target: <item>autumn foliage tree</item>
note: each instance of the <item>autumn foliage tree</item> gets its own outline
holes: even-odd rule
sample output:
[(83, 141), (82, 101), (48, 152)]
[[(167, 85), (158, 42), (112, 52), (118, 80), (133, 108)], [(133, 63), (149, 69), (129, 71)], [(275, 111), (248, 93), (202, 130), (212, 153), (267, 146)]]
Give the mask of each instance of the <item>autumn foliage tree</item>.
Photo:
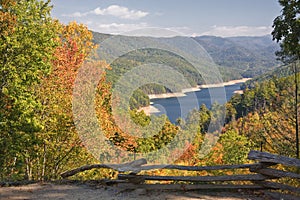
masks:
[[(93, 159), (84, 149), (75, 129), (72, 113), (72, 96), (75, 79), (79, 69), (85, 61), (89, 60), (91, 53), (97, 47), (92, 42), (92, 35), (86, 26), (73, 22), (67, 25), (63, 25), (50, 17), (50, 1), (38, 1), (34, 0), (24, 1), (3, 0), (1, 4), (0, 11), (1, 28), (0, 53), (0, 72), (1, 76), (0, 83), (0, 135), (0, 150), (1, 156), (0, 160), (1, 174), (1, 179), (50, 179), (57, 178), (60, 172), (65, 169)], [(102, 62), (93, 62), (102, 67)]]
[(42, 144), (43, 148), (41, 148), (42, 162), (43, 163), (41, 167), (42, 171), (42, 177), (47, 179), (52, 178), (57, 178), (59, 173), (68, 168), (74, 167), (83, 162), (85, 163), (92, 158), (85, 150), (82, 146), (82, 143), (77, 133), (73, 118), (72, 103), (74, 84), (79, 69), (88, 58), (96, 47), (96, 45), (92, 43), (92, 33), (88, 30), (86, 26), (73, 22), (67, 25), (63, 25), (59, 24), (59, 37), (56, 39), (59, 44), (55, 50), (51, 73), (47, 76), (44, 77), (39, 93), (41, 99), (42, 99), (44, 111), (41, 114), (45, 125), (42, 136)]

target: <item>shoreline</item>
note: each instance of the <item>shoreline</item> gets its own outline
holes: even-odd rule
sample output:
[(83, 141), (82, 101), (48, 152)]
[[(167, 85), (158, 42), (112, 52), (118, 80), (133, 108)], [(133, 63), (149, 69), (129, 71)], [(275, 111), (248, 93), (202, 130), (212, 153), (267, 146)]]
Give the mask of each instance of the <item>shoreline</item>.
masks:
[(227, 86), (234, 85), (240, 83), (245, 83), (247, 81), (252, 79), (250, 78), (245, 78), (241, 79), (233, 80), (230, 81), (217, 84), (208, 84), (200, 85), (200, 88), (209, 88), (218, 87)]
[(200, 86), (197, 86), (195, 87), (183, 89), (182, 90), (181, 92), (171, 93), (156, 94), (152, 94), (148, 95), (148, 96), (150, 100), (153, 99), (161, 99), (177, 97), (182, 97), (186, 96), (186, 93), (199, 91), (201, 90)]
[(158, 113), (161, 111), (159, 110), (155, 107), (151, 105), (148, 106), (139, 108), (137, 111), (139, 112), (144, 111), (144, 113), (148, 116), (152, 115), (150, 114)]
[[(156, 94), (152, 94), (148, 95), (150, 100), (151, 101), (151, 99), (164, 99), (178, 97), (182, 97), (186, 96), (186, 93), (199, 91), (202, 89), (218, 87), (221, 87), (233, 85), (240, 83), (243, 83), (251, 79), (252, 78), (242, 78), (244, 79), (230, 80), (232, 81), (225, 82), (218, 84), (207, 84), (199, 85), (195, 87), (183, 89), (181, 92), (173, 93)], [(139, 108), (138, 111), (144, 111), (144, 113), (148, 116), (150, 116), (152, 114), (160, 112), (158, 109), (151, 105), (151, 102), (149, 106)], [(242, 91), (238, 90), (237, 89), (236, 93), (240, 93)]]
[(233, 80), (230, 81), (217, 84), (207, 84), (199, 85), (195, 87), (183, 89), (181, 92), (173, 93), (154, 94), (152, 94), (148, 95), (150, 100), (153, 99), (161, 99), (177, 97), (181, 97), (186, 96), (186, 93), (199, 91), (202, 89), (212, 88), (217, 87), (221, 87), (233, 85), (240, 83), (243, 83), (251, 79), (252, 78), (245, 78), (241, 79)]

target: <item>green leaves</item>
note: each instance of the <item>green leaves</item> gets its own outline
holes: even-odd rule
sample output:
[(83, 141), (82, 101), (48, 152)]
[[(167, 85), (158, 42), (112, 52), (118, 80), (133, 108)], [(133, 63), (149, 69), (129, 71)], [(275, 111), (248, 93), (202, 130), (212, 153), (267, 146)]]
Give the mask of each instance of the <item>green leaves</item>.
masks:
[(20, 168), (20, 173), (25, 173), (21, 169), (23, 166), (16, 163), (26, 163), (26, 173), (29, 179), (31, 175), (32, 159), (36, 158), (36, 146), (40, 141), (36, 136), (36, 132), (41, 130), (43, 125), (40, 119), (37, 115), (41, 109), (41, 104), (37, 98), (35, 89), (43, 76), (49, 72), (51, 67), (51, 61), (56, 43), (54, 42), (57, 35), (56, 27), (50, 15), (50, 10), (49, 1), (21, 0), (16, 3), (14, 0), (1, 1), (1, 9), (0, 13), (1, 29), (0, 46), (0, 127), (1, 137), (3, 142), (0, 147), (0, 154), (5, 155), (3, 160), (0, 160), (0, 168), (5, 169), (0, 175), (4, 176), (6, 172), (11, 173), (12, 168), (17, 172)]
[(48, 6), (48, 2), (31, 0), (27, 1), (24, 0), (12, 5), (9, 10), (16, 16), (16, 22), (14, 25), (12, 34), (6, 35), (2, 35), (0, 42), (0, 73), (1, 77), (0, 84), (0, 90), (1, 96), (5, 96), (11, 101), (7, 102), (0, 100), (5, 108), (5, 104), (9, 103), (13, 112), (10, 112), (10, 117), (5, 120), (15, 120), (14, 125), (19, 126), (18, 128), (21, 132), (23, 126), (35, 128), (38, 124), (36, 119), (33, 117), (36, 110), (39, 106), (39, 101), (35, 98), (34, 87), (39, 82), (41, 77), (45, 75), (49, 72), (51, 65), (51, 59), (55, 45), (55, 43), (51, 42), (56, 36), (56, 31), (55, 27), (50, 16), (50, 7)]
[(220, 143), (222, 144), (224, 150), (223, 153), (224, 153), (223, 158), (224, 164), (240, 164), (244, 163), (247, 159), (247, 156), (253, 145), (251, 141), (247, 137), (243, 135), (239, 135), (235, 130), (228, 130), (227, 132), (222, 135), (220, 139)]
[(279, 0), (280, 5), (283, 7), (281, 15), (275, 18), (273, 24), (273, 32), (272, 30), (273, 39), (277, 41), (277, 42), (281, 42), (281, 51), (276, 54), (285, 62), (290, 62), (295, 60), (300, 59), (300, 36), (299, 38), (300, 30), (300, 0)]

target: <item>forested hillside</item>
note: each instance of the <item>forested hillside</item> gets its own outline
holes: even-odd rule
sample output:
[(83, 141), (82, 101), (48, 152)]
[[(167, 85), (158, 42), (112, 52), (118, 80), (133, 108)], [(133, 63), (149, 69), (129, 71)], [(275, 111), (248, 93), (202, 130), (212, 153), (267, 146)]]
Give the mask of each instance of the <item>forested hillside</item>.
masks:
[(294, 74), (294, 66), (290, 64), (289, 65), (285, 65), (278, 67), (275, 69), (271, 71), (255, 77), (252, 79), (248, 81), (241, 86), (242, 88), (249, 87), (247, 88), (254, 87), (255, 83), (260, 82), (261, 82), (272, 79), (273, 78), (280, 78), (290, 76), (293, 74)]
[(199, 42), (208, 52), (212, 57), (216, 63), (220, 65), (230, 69), (234, 69), (238, 71), (243, 77), (254, 77), (260, 75), (269, 71), (273, 69), (278, 66), (280, 62), (276, 60), (275, 52), (279, 50), (279, 45), (274, 42), (270, 36), (252, 37), (232, 37), (224, 38), (212, 36), (199, 36), (194, 39)]
[[(204, 47), (204, 48), (212, 58), (220, 67), (221, 73), (222, 71), (224, 81), (230, 80), (241, 77), (252, 77), (257, 76), (272, 70), (279, 66), (281, 62), (276, 60), (275, 52), (279, 50), (279, 45), (274, 42), (270, 36), (250, 37), (231, 37), (225, 38), (213, 36), (201, 36), (192, 38), (197, 42)], [(93, 32), (94, 39), (93, 40), (95, 43), (100, 44), (106, 39), (110, 37), (110, 35)], [(168, 59), (169, 54), (157, 52), (150, 52), (157, 55), (153, 60), (153, 61)], [(131, 56), (126, 59), (139, 61), (143, 63), (141, 59), (141, 54), (134, 55), (132, 52)], [(118, 71), (115, 72), (113, 67), (113, 75), (118, 76)], [(118, 66), (116, 63), (115, 68), (122, 67), (124, 66)], [(183, 64), (182, 69), (187, 68)], [(129, 37), (127, 36), (119, 36), (122, 37)], [(159, 39), (163, 40), (165, 39), (161, 38)]]
[(295, 156), (296, 149), (294, 144), (296, 143), (295, 136), (295, 126), (296, 122), (295, 117), (295, 91), (294, 75), (281, 78), (273, 78), (259, 83), (255, 83), (253, 88), (251, 89), (246, 88), (243, 95), (234, 95), (227, 105), (230, 108), (234, 108), (233, 112), (231, 111), (237, 120), (237, 121), (230, 123), (232, 125), (244, 135), (256, 143), (255, 144), (256, 148), (261, 149), (265, 151), (277, 153), (282, 155)]

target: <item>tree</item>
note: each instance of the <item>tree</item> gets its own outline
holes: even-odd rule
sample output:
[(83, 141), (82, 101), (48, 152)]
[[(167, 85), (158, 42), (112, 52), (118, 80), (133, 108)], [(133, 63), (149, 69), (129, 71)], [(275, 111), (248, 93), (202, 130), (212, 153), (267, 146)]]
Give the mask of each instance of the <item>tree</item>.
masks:
[[(57, 39), (59, 45), (56, 48), (54, 52), (54, 58), (52, 62), (52, 68), (50, 74), (43, 78), (37, 93), (43, 104), (43, 110), (40, 115), (44, 123), (44, 128), (41, 137), (42, 142), (39, 147), (41, 156), (39, 164), (40, 162), (42, 172), (38, 173), (41, 174), (38, 178), (47, 179), (57, 178), (60, 172), (61, 172), (72, 167), (77, 167), (80, 162), (88, 162), (87, 156), (89, 156), (82, 147), (82, 142), (77, 134), (73, 118), (72, 103), (74, 83), (80, 67), (81, 67), (85, 60), (87, 60), (92, 52), (96, 47), (96, 45), (92, 43), (92, 34), (85, 25), (79, 24), (72, 22), (67, 25), (63, 25), (57, 22), (59, 36)], [(104, 66), (98, 63), (98, 67), (102, 67)]]
[[(51, 6), (49, 5), (50, 1), (22, 0), (4, 0), (0, 2), (0, 28), (1, 32), (0, 41), (0, 139), (0, 152), (1, 156), (0, 165), (2, 177), (9, 176), (15, 171), (19, 170), (19, 174), (25, 174), (29, 179), (32, 171), (32, 161), (36, 155), (34, 151), (38, 142), (36, 133), (42, 129), (42, 124), (36, 113), (40, 110), (41, 106), (40, 102), (36, 97), (34, 90), (38, 85), (42, 77), (49, 73), (53, 56), (53, 52), (56, 45), (54, 38), (56, 37), (56, 30), (50, 15)], [(18, 167), (22, 165), (26, 165), (25, 171)]]
[(279, 0), (280, 4), (283, 8), (281, 12), (281, 15), (275, 18), (273, 24), (273, 32), (272, 30), (273, 39), (280, 43), (281, 51), (277, 52), (277, 56), (282, 60), (287, 63), (294, 63), (294, 69), (295, 79), (294, 77), (296, 87), (295, 90), (295, 113), (296, 135), (296, 157), (300, 159), (299, 150), (299, 135), (298, 112), (298, 78), (297, 73), (298, 75), (297, 65), (299, 65), (300, 55), (300, 0)]
[(221, 135), (220, 140), (221, 145), (222, 143), (223, 151), (223, 160), (224, 164), (241, 164), (246, 162), (248, 153), (253, 147), (252, 141), (247, 137), (243, 135), (237, 134), (239, 133), (235, 130), (228, 130), (223, 134)]
[(281, 51), (277, 52), (277, 54), (283, 61), (288, 62), (292, 62), (296, 60), (299, 60), (300, 56), (300, 42), (299, 44), (300, 39), (299, 35), (300, 31), (300, 0), (279, 0), (280, 4), (283, 8), (281, 12), (281, 15), (275, 18), (273, 24), (273, 32), (272, 30), (273, 39), (277, 41), (277, 42), (281, 42), (280, 47), (281, 45)]

